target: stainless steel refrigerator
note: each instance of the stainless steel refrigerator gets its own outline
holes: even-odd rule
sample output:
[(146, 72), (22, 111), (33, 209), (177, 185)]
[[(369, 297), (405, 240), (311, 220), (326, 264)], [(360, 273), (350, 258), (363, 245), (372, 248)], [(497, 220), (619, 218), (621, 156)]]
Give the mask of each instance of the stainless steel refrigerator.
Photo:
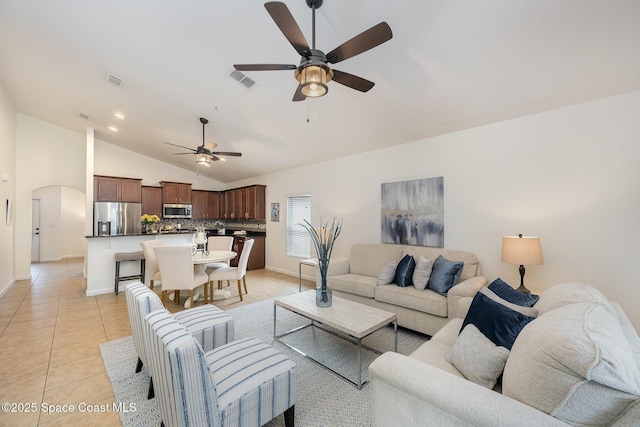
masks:
[(141, 233), (141, 203), (96, 202), (94, 202), (94, 236), (111, 235), (118, 235), (137, 234)]

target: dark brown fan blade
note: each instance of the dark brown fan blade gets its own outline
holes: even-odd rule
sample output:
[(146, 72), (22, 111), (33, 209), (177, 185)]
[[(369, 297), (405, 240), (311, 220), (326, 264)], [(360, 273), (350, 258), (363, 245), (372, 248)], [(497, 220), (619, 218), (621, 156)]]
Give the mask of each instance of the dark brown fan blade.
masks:
[(344, 72), (334, 69), (333, 71), (334, 75), (332, 80), (351, 88), (362, 92), (366, 92), (370, 90), (375, 84), (375, 83), (349, 73)]
[(329, 52), (326, 56), (328, 62), (334, 64), (357, 55), (375, 47), (391, 39), (392, 35), (391, 27), (385, 22), (381, 22), (356, 36)]
[(298, 85), (298, 86), (295, 93), (294, 94), (292, 101), (303, 101), (307, 98), (306, 97), (302, 92), (302, 85)]
[(233, 156), (238, 157), (242, 156), (242, 153), (236, 152), (223, 152), (215, 151), (210, 153), (215, 156)]
[(280, 70), (294, 70), (298, 67), (296, 65), (286, 64), (234, 64), (234, 69), (241, 71), (259, 71)]
[(265, 7), (278, 27), (297, 52), (302, 56), (306, 56), (310, 55), (310, 49), (306, 40), (298, 25), (285, 4), (281, 2), (265, 2)]
[[(164, 143), (166, 144), (178, 147), (189, 150), (193, 151), (194, 153), (198, 151), (197, 150), (187, 147), (186, 147), (179, 145), (167, 142)], [(190, 153), (183, 153), (186, 154), (192, 154)]]

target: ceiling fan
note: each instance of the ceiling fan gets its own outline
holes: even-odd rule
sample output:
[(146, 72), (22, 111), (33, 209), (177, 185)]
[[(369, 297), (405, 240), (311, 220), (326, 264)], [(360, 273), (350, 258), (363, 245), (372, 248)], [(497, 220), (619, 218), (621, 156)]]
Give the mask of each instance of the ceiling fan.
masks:
[(312, 46), (310, 47), (295, 20), (286, 5), (281, 2), (267, 2), (264, 6), (284, 35), (301, 57), (299, 66), (288, 64), (234, 64), (235, 69), (241, 71), (294, 70), (294, 75), (299, 84), (293, 97), (293, 101), (301, 101), (309, 97), (319, 97), (325, 95), (328, 91), (327, 83), (332, 80), (351, 88), (363, 92), (367, 92), (374, 86), (373, 82), (349, 73), (330, 68), (327, 64), (334, 64), (350, 58), (384, 43), (392, 38), (392, 32), (387, 22), (381, 22), (356, 36), (326, 54), (315, 47), (315, 10), (321, 7), (323, 0), (305, 0), (307, 4), (312, 10)]
[(205, 142), (205, 126), (209, 121), (205, 118), (200, 118), (200, 122), (202, 123), (203, 130), (202, 145), (194, 149), (171, 143), (165, 142), (166, 144), (190, 150), (192, 152), (186, 153), (175, 153), (176, 155), (195, 154), (196, 158), (196, 165), (210, 166), (212, 161), (223, 160), (218, 156), (233, 156), (238, 157), (242, 155), (240, 152), (230, 152), (214, 151), (217, 144), (210, 142)]

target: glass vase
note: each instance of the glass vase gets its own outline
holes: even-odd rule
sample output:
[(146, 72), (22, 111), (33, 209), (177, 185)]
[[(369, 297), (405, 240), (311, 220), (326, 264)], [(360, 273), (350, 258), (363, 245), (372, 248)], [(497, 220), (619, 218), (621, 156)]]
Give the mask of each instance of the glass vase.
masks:
[(319, 307), (330, 307), (332, 304), (332, 291), (326, 284), (316, 289), (316, 305)]

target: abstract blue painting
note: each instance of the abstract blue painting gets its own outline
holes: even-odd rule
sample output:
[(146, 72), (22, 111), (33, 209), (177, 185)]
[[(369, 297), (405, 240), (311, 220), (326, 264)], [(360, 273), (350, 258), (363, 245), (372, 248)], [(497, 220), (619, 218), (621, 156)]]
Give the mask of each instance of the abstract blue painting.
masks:
[(389, 183), (382, 183), (381, 188), (381, 236), (382, 243), (390, 243), (434, 247), (444, 247), (444, 177), (429, 178)]

